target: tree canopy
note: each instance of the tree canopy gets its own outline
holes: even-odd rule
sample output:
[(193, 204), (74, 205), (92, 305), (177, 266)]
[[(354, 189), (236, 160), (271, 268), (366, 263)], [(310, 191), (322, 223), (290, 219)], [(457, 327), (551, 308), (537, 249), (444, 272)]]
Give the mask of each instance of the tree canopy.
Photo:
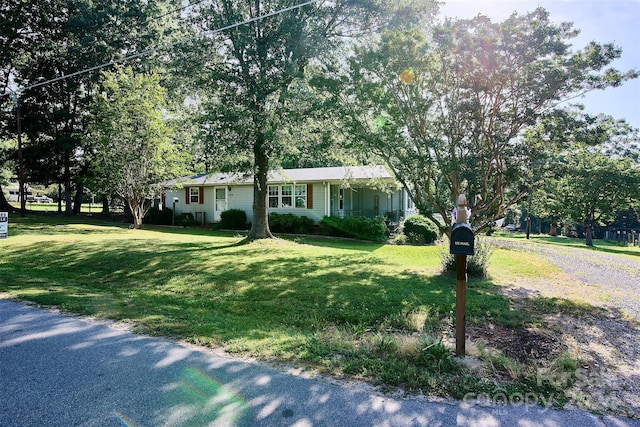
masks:
[[(95, 85), (99, 77), (99, 73), (88, 73), (68, 78), (61, 77), (124, 57), (166, 39), (173, 29), (165, 15), (166, 9), (171, 0), (133, 1), (129, 2), (77, 0), (11, 1), (0, 9), (0, 19), (3, 23), (0, 38), (3, 48), (0, 54), (0, 88), (12, 88), (19, 92), (23, 116), (25, 175), (28, 182), (46, 185), (56, 183), (64, 185), (65, 210), (70, 213), (72, 208), (78, 213), (83, 179), (88, 169), (84, 153), (83, 140)], [(152, 58), (145, 58), (129, 65), (141, 69), (152, 66)], [(71, 195), (76, 191), (75, 206)]]
[(102, 86), (104, 90), (96, 96), (94, 108), (95, 115), (89, 128), (89, 137), (93, 142), (92, 146), (94, 150), (89, 156), (92, 175), (91, 186), (94, 190), (107, 193), (114, 192), (126, 202), (133, 216), (134, 228), (139, 228), (146, 212), (150, 206), (149, 201), (159, 197), (165, 189), (161, 183), (183, 173), (187, 158), (183, 153), (179, 153), (173, 141), (174, 132), (170, 124), (170, 113), (167, 109), (166, 91), (160, 84), (161, 77), (157, 74), (135, 74), (131, 68), (118, 68), (114, 71), (101, 73), (104, 77)]
[[(92, 145), (97, 139), (85, 137), (93, 115), (108, 115), (104, 104), (93, 112), (100, 75), (94, 72), (66, 78), (61, 77), (158, 46), (178, 34), (183, 38), (176, 48), (158, 55), (144, 55), (128, 62), (133, 77), (163, 75), (162, 85), (182, 104), (186, 97), (199, 111), (195, 121), (180, 129), (180, 149), (196, 171), (215, 169), (254, 175), (254, 213), (250, 239), (271, 237), (267, 217), (267, 175), (273, 168), (385, 162), (408, 191), (419, 210), (433, 220), (443, 219), (450, 226), (450, 211), (459, 193), (468, 194), (475, 227), (484, 228), (565, 169), (557, 167), (568, 158), (567, 146), (580, 140), (609, 138), (601, 152), (634, 158), (633, 139), (618, 125), (619, 133), (601, 132), (606, 126), (599, 122), (590, 128), (577, 123), (571, 112), (557, 107), (585, 92), (615, 86), (638, 76), (638, 71), (618, 71), (609, 66), (622, 52), (613, 44), (592, 42), (575, 51), (569, 42), (578, 33), (570, 23), (553, 24), (543, 8), (496, 23), (481, 15), (473, 19), (436, 22), (437, 2), (417, 0), (384, 3), (376, 0), (301, 3), (291, 0), (217, 0), (184, 4), (175, 0), (108, 2), (47, 0), (43, 2), (10, 0), (0, 11), (0, 89), (27, 88), (20, 93), (23, 116), (26, 174), (30, 183), (65, 185), (66, 211), (71, 211), (72, 189), (76, 191), (76, 207), (88, 174), (102, 169), (90, 163), (102, 149), (109, 156), (109, 145)], [(0, 100), (2, 123), (0, 167), (14, 168), (15, 106), (5, 95)], [(93, 134), (116, 132), (93, 123)], [(93, 175), (92, 185), (105, 189)]]
[(633, 167), (631, 159), (610, 157), (600, 152), (592, 152), (583, 149), (566, 157), (564, 165), (565, 173), (555, 183), (558, 203), (557, 210), (567, 219), (575, 222), (584, 226), (587, 245), (592, 246), (592, 231), (595, 224), (613, 222), (618, 211), (627, 210), (640, 199), (640, 167)]
[[(378, 25), (387, 9), (374, 1), (353, 2), (345, 0), (333, 2), (319, 2), (296, 8), (298, 3), (290, 0), (254, 1), (230, 1), (218, 0), (194, 13), (194, 23), (200, 31), (209, 31), (243, 21), (248, 23), (213, 35), (191, 49), (187, 56), (195, 85), (204, 98), (202, 123), (203, 135), (218, 154), (223, 168), (252, 174), (254, 178), (253, 219), (249, 239), (271, 237), (267, 216), (267, 175), (286, 145), (297, 144), (295, 140), (280, 138), (282, 131), (290, 122), (297, 82), (305, 80), (305, 69), (312, 61), (327, 57), (345, 36), (359, 34)], [(264, 15), (271, 16), (258, 20), (251, 20)], [(286, 13), (275, 13), (290, 8)]]
[(554, 112), (558, 104), (588, 91), (622, 84), (625, 80), (637, 77), (637, 71), (622, 72), (606, 67), (621, 54), (620, 49), (611, 44), (590, 43), (583, 49), (573, 53), (569, 40), (577, 34), (570, 23), (553, 24), (545, 10), (540, 8), (525, 15), (514, 14), (503, 22), (494, 23), (482, 15), (470, 20), (447, 20), (430, 31), (417, 27), (383, 33), (379, 41), (357, 48), (349, 62), (348, 74), (338, 76), (343, 89), (340, 93), (340, 101), (348, 118), (351, 133), (367, 150), (372, 150), (383, 159), (411, 194), (420, 211), (435, 220), (434, 214), (438, 212), (449, 226), (451, 222), (449, 213), (458, 194), (466, 193), (469, 197), (475, 227), (487, 227), (509, 207), (521, 201), (538, 183), (539, 167), (548, 164), (548, 156), (555, 152), (549, 141), (523, 137), (523, 132)]

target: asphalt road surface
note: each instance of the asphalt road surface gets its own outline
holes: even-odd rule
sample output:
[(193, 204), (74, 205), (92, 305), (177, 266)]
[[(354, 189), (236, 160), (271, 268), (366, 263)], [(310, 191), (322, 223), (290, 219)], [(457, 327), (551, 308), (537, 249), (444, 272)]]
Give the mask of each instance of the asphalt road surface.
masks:
[(130, 333), (123, 329), (39, 309), (0, 299), (0, 426), (332, 426), (527, 426), (627, 426), (640, 427), (640, 420), (598, 416), (580, 410), (560, 411), (533, 404), (494, 405), (491, 397), (483, 404), (430, 402), (419, 399), (394, 398), (353, 387), (345, 387), (317, 379), (286, 373), (268, 366), (243, 362), (165, 340)]

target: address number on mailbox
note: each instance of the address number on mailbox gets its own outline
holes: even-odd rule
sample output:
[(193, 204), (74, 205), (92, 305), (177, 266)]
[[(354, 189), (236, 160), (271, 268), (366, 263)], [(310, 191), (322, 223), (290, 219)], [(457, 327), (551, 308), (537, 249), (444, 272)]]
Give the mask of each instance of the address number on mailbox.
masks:
[(463, 223), (459, 224), (455, 224), (452, 230), (450, 240), (450, 254), (463, 255), (474, 255), (474, 234), (471, 226), (467, 223)]

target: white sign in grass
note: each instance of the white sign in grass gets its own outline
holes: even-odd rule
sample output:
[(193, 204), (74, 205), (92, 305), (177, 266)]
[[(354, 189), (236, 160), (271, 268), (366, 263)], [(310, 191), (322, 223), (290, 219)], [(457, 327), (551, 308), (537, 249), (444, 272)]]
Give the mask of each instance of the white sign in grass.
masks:
[(0, 239), (7, 238), (8, 236), (8, 212), (0, 212)]

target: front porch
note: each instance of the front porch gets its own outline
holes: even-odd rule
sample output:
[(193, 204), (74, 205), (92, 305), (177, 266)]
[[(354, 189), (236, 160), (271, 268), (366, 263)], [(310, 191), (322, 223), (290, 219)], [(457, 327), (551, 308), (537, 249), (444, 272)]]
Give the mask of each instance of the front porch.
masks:
[(330, 204), (329, 215), (342, 218), (347, 217), (363, 217), (367, 218), (384, 217), (387, 224), (397, 224), (403, 219), (415, 213), (413, 205), (406, 192), (401, 189), (379, 189), (363, 186), (352, 188), (343, 188), (338, 185), (332, 185), (330, 191)]

